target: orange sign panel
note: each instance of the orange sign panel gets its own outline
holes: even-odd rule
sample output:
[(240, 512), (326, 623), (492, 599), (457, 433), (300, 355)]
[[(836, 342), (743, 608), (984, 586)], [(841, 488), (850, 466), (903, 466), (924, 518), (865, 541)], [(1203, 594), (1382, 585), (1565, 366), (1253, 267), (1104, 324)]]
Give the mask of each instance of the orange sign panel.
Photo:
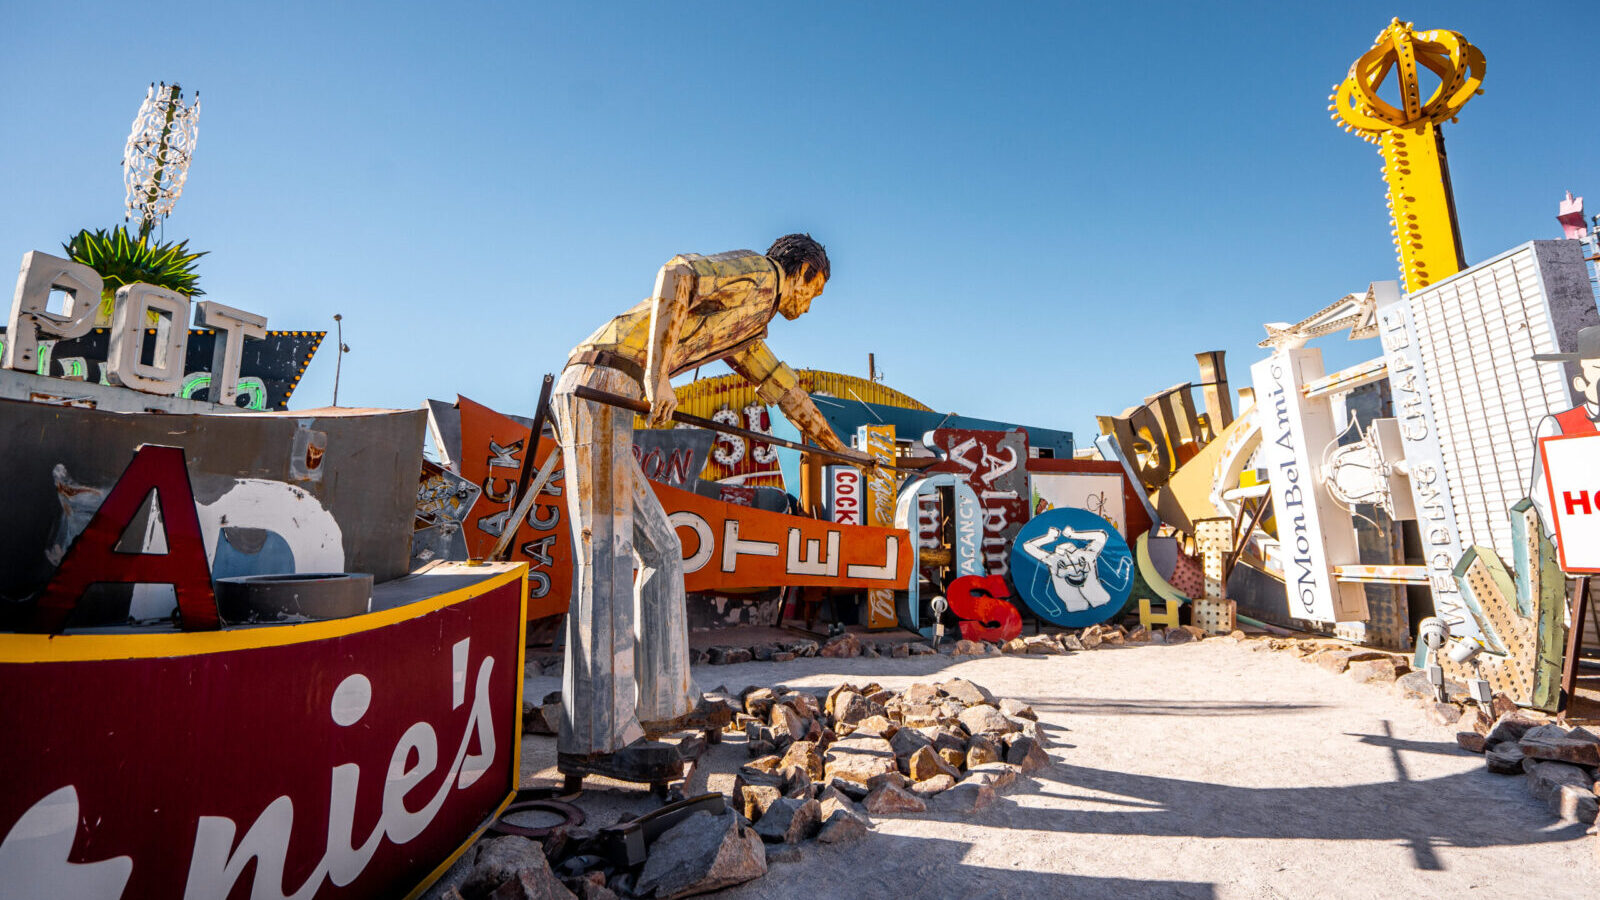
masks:
[(686, 591), (714, 591), (785, 585), (806, 585), (896, 589), (908, 583), (914, 557), (908, 532), (900, 529), (850, 526), (734, 505), (660, 484), (651, 484), (675, 526), (683, 550)]
[[(463, 397), (457, 397), (461, 416), (461, 476), (481, 488), (481, 493), (462, 524), (469, 555), (480, 560), (488, 555), (507, 526), (517, 504), (518, 479), (530, 435), (530, 427)], [(571, 587), (572, 572), (570, 531), (566, 519), (563, 472), (557, 469), (524, 519), (514, 524), (517, 530), (509, 559), (529, 563), (527, 615), (529, 620), (566, 613)], [(558, 445), (550, 438), (541, 438), (535, 452), (534, 467), (541, 466)]]

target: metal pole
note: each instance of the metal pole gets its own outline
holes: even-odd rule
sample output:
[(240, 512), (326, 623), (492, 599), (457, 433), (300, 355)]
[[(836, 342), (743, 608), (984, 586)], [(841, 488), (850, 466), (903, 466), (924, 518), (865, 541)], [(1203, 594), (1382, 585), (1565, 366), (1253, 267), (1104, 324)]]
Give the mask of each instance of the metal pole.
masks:
[(335, 382), (333, 392), (332, 406), (337, 407), (339, 382), (342, 369), (342, 357), (344, 353), (344, 344), (342, 340), (342, 314), (334, 314), (337, 332), (336, 337), (337, 345)]

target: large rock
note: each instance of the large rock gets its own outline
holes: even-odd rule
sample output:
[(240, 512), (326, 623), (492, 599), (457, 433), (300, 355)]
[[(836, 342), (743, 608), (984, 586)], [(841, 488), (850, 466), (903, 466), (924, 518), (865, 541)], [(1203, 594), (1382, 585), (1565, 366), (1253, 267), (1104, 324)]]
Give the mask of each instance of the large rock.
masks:
[(875, 815), (924, 812), (927, 804), (914, 794), (890, 784), (884, 783), (873, 789), (864, 800), (863, 805), (867, 812)]
[(910, 789), (914, 794), (926, 798), (942, 792), (955, 786), (958, 782), (957, 778), (947, 774), (939, 774), (927, 780), (912, 785)]
[(705, 811), (693, 814), (663, 834), (652, 846), (634, 890), (643, 897), (653, 894), (659, 900), (668, 900), (716, 890), (745, 882), (764, 875), (767, 870), (766, 856), (761, 837), (743, 825), (735, 810), (728, 810), (718, 816)]
[(1002, 713), (1010, 717), (1021, 718), (1037, 721), (1037, 715), (1029, 705), (1018, 700), (1006, 698), (999, 701), (998, 707)]
[(773, 843), (797, 843), (814, 835), (820, 826), (820, 806), (817, 801), (808, 797), (803, 799), (784, 797), (773, 802), (755, 826), (755, 831), (765, 841)]
[(940, 715), (936, 706), (929, 704), (907, 704), (899, 707), (900, 723), (904, 728), (921, 728), (939, 725)]
[(1077, 635), (1069, 634), (1061, 636), (1061, 643), (1064, 650), (1071, 652), (1082, 651), (1086, 649), (1085, 645)]
[(959, 771), (967, 765), (967, 760), (966, 753), (963, 749), (946, 748), (937, 750), (939, 757), (954, 770)]
[(896, 756), (902, 760), (907, 759), (918, 750), (924, 747), (932, 746), (933, 742), (929, 737), (911, 727), (898, 729), (890, 739), (891, 747)]
[(970, 768), (990, 763), (1002, 761), (1003, 753), (1003, 746), (1001, 741), (989, 735), (980, 734), (973, 736), (967, 748), (965, 763)]
[(860, 694), (852, 691), (848, 691), (840, 694), (835, 701), (834, 713), (836, 722), (841, 725), (855, 725), (873, 716), (883, 716), (885, 712), (881, 706), (872, 703)]
[(880, 738), (864, 736), (853, 736), (834, 742), (827, 750), (824, 763), (824, 778), (829, 781), (836, 779), (864, 786), (876, 775), (898, 771), (894, 750), (888, 742)]
[(576, 895), (560, 882), (546, 864), (542, 869), (530, 868), (519, 870), (513, 878), (503, 883), (488, 896), (488, 900), (577, 900)]
[(515, 836), (504, 836), (479, 842), (472, 850), (474, 854), (471, 868), (459, 888), (465, 896), (481, 896), (489, 894), (505, 883), (518, 879), (519, 873), (526, 871), (534, 873), (534, 884), (543, 883), (543, 876), (547, 876), (561, 892), (550, 897), (572, 897), (571, 893), (554, 880), (541, 845), (526, 838)]
[(937, 810), (961, 813), (977, 812), (993, 804), (996, 798), (994, 790), (989, 784), (978, 781), (964, 781), (939, 794), (935, 800)]
[(943, 693), (939, 687), (927, 684), (919, 683), (912, 685), (905, 690), (901, 696), (902, 702), (906, 704), (931, 704), (942, 698)]
[(788, 703), (777, 703), (772, 708), (770, 714), (770, 727), (777, 740), (773, 743), (783, 743), (786, 739), (792, 741), (803, 740), (809, 730), (810, 722)]
[(950, 652), (953, 657), (983, 655), (987, 652), (984, 643), (966, 640), (957, 640), (951, 647)]
[(958, 778), (961, 773), (948, 763), (930, 746), (925, 746), (916, 751), (907, 761), (907, 774), (912, 781), (920, 782), (942, 774)]
[(1485, 753), (1487, 749), (1487, 743), (1484, 735), (1474, 731), (1459, 731), (1455, 737), (1460, 748), (1475, 753)]
[(968, 739), (966, 734), (958, 729), (944, 726), (935, 726), (930, 728), (921, 729), (921, 733), (932, 741), (935, 750), (942, 751), (949, 749), (965, 749)]
[(1519, 741), (1550, 741), (1567, 739), (1567, 729), (1553, 723), (1543, 723), (1525, 731)]
[(1525, 757), (1566, 763), (1594, 768), (1600, 766), (1600, 744), (1568, 737), (1555, 738), (1545, 737), (1535, 737), (1531, 732), (1518, 743)]
[(1018, 767), (1024, 773), (1036, 771), (1050, 764), (1050, 757), (1043, 747), (1031, 737), (1024, 735), (1015, 735), (1007, 743), (1005, 762)]
[(1036, 635), (1023, 639), (1023, 652), (1028, 654), (1043, 655), (1060, 655), (1063, 651), (1061, 646), (1049, 637), (1044, 635)]
[(558, 735), (561, 712), (560, 692), (547, 696), (541, 704), (525, 702), (523, 706), (523, 733), (534, 735)]
[(836, 843), (852, 841), (864, 837), (871, 825), (870, 818), (844, 796), (836, 794), (824, 798), (821, 803), (822, 826), (817, 837), (821, 843)]
[(981, 703), (994, 703), (994, 697), (989, 691), (967, 680), (957, 678), (939, 685), (944, 694), (960, 702), (965, 706), (970, 706)]
[(847, 633), (835, 637), (825, 642), (819, 652), (819, 656), (831, 658), (849, 658), (861, 655), (861, 645), (859, 639), (853, 634)]
[(964, 782), (983, 783), (997, 790), (1003, 790), (1015, 782), (1018, 770), (1016, 766), (1006, 763), (998, 762), (985, 764), (970, 768), (962, 780)]
[(1486, 769), (1491, 773), (1505, 775), (1518, 775), (1523, 774), (1524, 757), (1517, 743), (1507, 741), (1496, 744), (1490, 744), (1485, 754)]
[(970, 734), (1006, 734), (1019, 730), (1018, 726), (995, 707), (987, 705), (975, 705), (963, 710), (958, 719)]
[(824, 776), (824, 766), (822, 757), (817, 745), (809, 741), (797, 740), (788, 747), (780, 761), (777, 771), (782, 772), (792, 767), (797, 767), (805, 771), (811, 780), (822, 780)]
[(743, 784), (739, 785), (738, 801), (743, 815), (752, 822), (759, 822), (769, 807), (783, 796), (782, 791), (776, 786), (753, 784)]
[(1503, 742), (1519, 742), (1527, 733), (1540, 725), (1538, 721), (1517, 711), (1513, 711), (1502, 715), (1495, 721), (1486, 736), (1486, 742), (1491, 746)]
[(1546, 802), (1554, 812), (1565, 821), (1591, 823), (1595, 821), (1597, 804), (1592, 788), (1595, 780), (1581, 768), (1570, 764), (1529, 759), (1524, 762), (1524, 768), (1528, 775), (1528, 788), (1536, 798)]
[(770, 783), (770, 779), (763, 779), (759, 776), (774, 776), (780, 770), (783, 761), (782, 757), (770, 754), (752, 760), (740, 767), (740, 773), (749, 776), (756, 776), (756, 780), (762, 783)]
[(862, 720), (854, 726), (853, 735), (861, 735), (891, 739), (899, 728), (882, 715), (872, 715)]

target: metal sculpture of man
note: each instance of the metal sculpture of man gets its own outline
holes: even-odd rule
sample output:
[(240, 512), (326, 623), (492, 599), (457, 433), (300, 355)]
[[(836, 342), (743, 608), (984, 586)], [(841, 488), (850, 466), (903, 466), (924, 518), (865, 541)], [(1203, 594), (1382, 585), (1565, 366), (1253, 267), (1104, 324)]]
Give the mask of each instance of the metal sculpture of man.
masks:
[(561, 436), (574, 549), (574, 588), (569, 606), (559, 759), (572, 770), (608, 774), (650, 766), (627, 756), (649, 757), (656, 749), (641, 740), (648, 734), (667, 733), (691, 717), (701, 696), (689, 672), (681, 548), (675, 530), (638, 467), (631, 450), (634, 412), (575, 396), (580, 385), (649, 402), (651, 426), (667, 425), (677, 405), (671, 377), (721, 359), (755, 385), (760, 402), (775, 404), (815, 445), (850, 454), (799, 385), (797, 375), (764, 344), (768, 323), (778, 314), (791, 321), (806, 312), (831, 272), (825, 249), (808, 235), (794, 234), (779, 238), (764, 255), (751, 251), (675, 256), (659, 270), (652, 296), (610, 321), (576, 347), (552, 395), (552, 408)]

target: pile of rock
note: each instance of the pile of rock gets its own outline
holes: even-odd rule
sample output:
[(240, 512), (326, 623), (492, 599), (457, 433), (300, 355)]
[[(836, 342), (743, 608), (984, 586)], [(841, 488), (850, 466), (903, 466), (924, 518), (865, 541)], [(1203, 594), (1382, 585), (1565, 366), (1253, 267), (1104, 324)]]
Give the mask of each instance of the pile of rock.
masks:
[(438, 900), (479, 900), (484, 897), (499, 900), (534, 900), (568, 900), (575, 897), (584, 900), (610, 900), (619, 896), (605, 887), (603, 875), (597, 882), (587, 878), (573, 880), (566, 885), (553, 873), (540, 844), (522, 837), (504, 836), (480, 841), (468, 850), (464, 861), (469, 867), (464, 878), (458, 884), (431, 890), (429, 896)]
[[(1465, 685), (1450, 679), (1446, 683), (1446, 700), (1440, 701), (1425, 672), (1411, 670), (1408, 656), (1379, 650), (1352, 647), (1346, 644), (1316, 639), (1268, 638), (1250, 640), (1250, 649), (1284, 651), (1306, 662), (1314, 663), (1334, 674), (1342, 674), (1360, 683), (1391, 686), (1406, 699), (1417, 703), (1430, 723), (1440, 726), (1452, 726), (1476, 712)], [(1516, 709), (1515, 705), (1505, 700), (1505, 709)]]
[(740, 768), (734, 799), (765, 841), (790, 844), (812, 838), (828, 843), (857, 839), (871, 826), (870, 816), (923, 812), (932, 801), (941, 809), (973, 812), (994, 802), (995, 791), (1013, 783), (1018, 774), (1048, 766), (1047, 740), (1033, 710), (1019, 700), (997, 699), (986, 689), (961, 678), (938, 684), (916, 684), (899, 693), (874, 684), (837, 686), (822, 699), (807, 692), (766, 688), (746, 688), (735, 701), (740, 711), (729, 729), (744, 731), (752, 761)]
[(1485, 755), (1486, 768), (1492, 773), (1511, 776), (1526, 775), (1528, 788), (1535, 797), (1547, 803), (1556, 815), (1566, 822), (1594, 823), (1600, 810), (1596, 792), (1596, 778), (1600, 765), (1600, 736), (1582, 727), (1567, 729), (1553, 722), (1542, 722), (1530, 714), (1513, 709), (1492, 720), (1479, 710), (1473, 720), (1473, 729), (1457, 733), (1457, 743), (1464, 749)]
[(1146, 629), (1139, 625), (1130, 630), (1121, 625), (1101, 624), (1078, 630), (1053, 629), (1033, 635), (1018, 637), (1003, 643), (960, 639), (942, 641), (936, 649), (924, 642), (901, 643), (864, 641), (854, 634), (840, 635), (824, 643), (817, 655), (824, 657), (903, 657), (940, 653), (958, 657), (1002, 654), (1059, 655), (1111, 646), (1142, 643), (1180, 644), (1200, 640), (1207, 635), (1203, 629), (1188, 625), (1167, 629)]

